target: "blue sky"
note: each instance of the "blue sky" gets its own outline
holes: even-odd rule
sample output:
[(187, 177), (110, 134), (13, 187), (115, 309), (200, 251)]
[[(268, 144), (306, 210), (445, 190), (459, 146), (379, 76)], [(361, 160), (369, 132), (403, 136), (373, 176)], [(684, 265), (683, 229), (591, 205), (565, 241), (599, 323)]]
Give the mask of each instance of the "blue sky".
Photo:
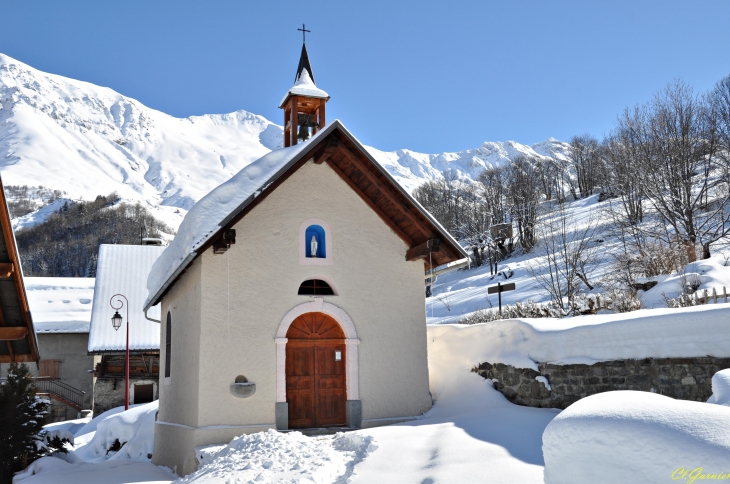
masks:
[(674, 78), (681, 78), (703, 92), (730, 73), (730, 1), (684, 1), (378, 1), (203, 1), (0, 1), (0, 51), (39, 69), (110, 87), (149, 106), (176, 116), (248, 110), (281, 124), (278, 102), (292, 83), (301, 46), (301, 34), (295, 30), (305, 22), (309, 30), (307, 45), (318, 85), (329, 92), (328, 118), (338, 117), (365, 143), (384, 150), (407, 148), (427, 153), (474, 148), (484, 141), (515, 140), (529, 145), (551, 136), (564, 140), (587, 131), (599, 136), (609, 131), (617, 114), (625, 107), (644, 102)]

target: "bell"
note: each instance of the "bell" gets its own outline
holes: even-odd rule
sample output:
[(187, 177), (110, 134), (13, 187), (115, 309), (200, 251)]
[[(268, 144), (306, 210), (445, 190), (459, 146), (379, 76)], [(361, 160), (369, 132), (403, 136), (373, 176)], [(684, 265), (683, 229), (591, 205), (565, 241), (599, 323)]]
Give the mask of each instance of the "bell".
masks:
[(309, 129), (307, 125), (302, 123), (299, 127), (297, 138), (303, 140), (307, 140), (309, 137)]

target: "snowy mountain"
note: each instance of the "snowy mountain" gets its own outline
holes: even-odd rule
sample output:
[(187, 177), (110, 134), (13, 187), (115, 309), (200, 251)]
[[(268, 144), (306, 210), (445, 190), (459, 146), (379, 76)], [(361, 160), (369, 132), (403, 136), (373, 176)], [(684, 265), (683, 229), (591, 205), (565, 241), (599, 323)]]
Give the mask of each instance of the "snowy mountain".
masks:
[(384, 152), (368, 146), (370, 152), (391, 174), (402, 185), (410, 192), (426, 181), (443, 177), (443, 172), (449, 172), (466, 181), (475, 180), (484, 169), (502, 165), (512, 159), (522, 156), (542, 158), (547, 157), (563, 159), (568, 156), (569, 144), (550, 137), (548, 140), (529, 146), (512, 141), (502, 142), (485, 142), (479, 147), (475, 149), (437, 154), (423, 154), (404, 149), (391, 152)]
[[(39, 71), (0, 53), (0, 172), (5, 185), (41, 186), (65, 192), (65, 196), (72, 199), (92, 199), (99, 195), (117, 191), (123, 199), (140, 201), (165, 223), (177, 228), (188, 209), (200, 198), (257, 158), (282, 146), (282, 128), (262, 117), (242, 110), (233, 113), (176, 118), (148, 107), (111, 89)], [(411, 190), (426, 181), (441, 177), (443, 172), (449, 170), (466, 180), (475, 179), (484, 168), (501, 164), (519, 155), (564, 157), (569, 145), (551, 138), (532, 147), (513, 142), (488, 142), (477, 148), (454, 153), (426, 154), (405, 150), (385, 152), (369, 147), (372, 153), (406, 189)]]

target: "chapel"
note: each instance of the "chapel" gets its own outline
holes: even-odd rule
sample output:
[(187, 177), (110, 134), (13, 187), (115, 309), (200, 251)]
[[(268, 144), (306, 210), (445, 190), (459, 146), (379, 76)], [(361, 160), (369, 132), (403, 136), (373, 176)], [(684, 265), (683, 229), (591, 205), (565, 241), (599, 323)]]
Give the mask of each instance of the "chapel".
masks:
[(327, 122), (325, 106), (331, 97), (317, 85), (304, 44), (294, 82), (278, 106), (284, 111), (284, 147), (259, 158), (200, 200), (187, 214), (174, 239), (154, 263), (147, 282), (148, 296), (143, 309), (161, 304), (159, 407), (155, 428), (153, 463), (170, 467), (183, 476), (197, 470), (196, 447), (227, 443), (235, 436), (272, 429), (323, 433), (383, 425), (416, 419), (433, 405), (429, 389), (425, 299), (425, 270), (467, 259), (467, 254), (444, 228), (405, 191), (338, 120)]

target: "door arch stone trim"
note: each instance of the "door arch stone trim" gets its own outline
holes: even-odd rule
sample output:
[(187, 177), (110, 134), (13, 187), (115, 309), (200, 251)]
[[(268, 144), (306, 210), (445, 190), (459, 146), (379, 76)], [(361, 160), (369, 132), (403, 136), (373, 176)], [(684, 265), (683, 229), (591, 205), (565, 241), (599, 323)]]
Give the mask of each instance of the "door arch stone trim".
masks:
[(353, 321), (343, 309), (320, 298), (313, 298), (313, 300), (299, 305), (290, 310), (284, 317), (280, 323), (275, 339), (277, 350), (276, 390), (277, 395), (276, 402), (281, 403), (286, 403), (286, 344), (288, 340), (286, 336), (288, 330), (293, 321), (298, 317), (309, 312), (321, 312), (335, 319), (342, 329), (345, 335), (346, 353), (346, 390), (347, 400), (359, 400), (359, 389), (358, 346), (360, 342)]

